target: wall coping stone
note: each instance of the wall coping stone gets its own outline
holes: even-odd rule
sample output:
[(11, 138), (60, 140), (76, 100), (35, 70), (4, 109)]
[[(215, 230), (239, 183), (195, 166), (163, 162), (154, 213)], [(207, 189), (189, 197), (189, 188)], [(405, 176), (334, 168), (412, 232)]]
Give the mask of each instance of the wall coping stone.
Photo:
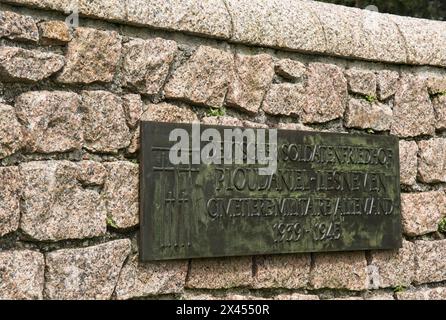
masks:
[(68, 13), (76, 2), (81, 16), (171, 31), (177, 31), (212, 38), (222, 39), (232, 43), (238, 43), (301, 52), (356, 59), (389, 63), (415, 65), (426, 65), (446, 67), (446, 22), (399, 16), (307, 0), (125, 0), (110, 0), (106, 2), (95, 0), (0, 0), (3, 3)]

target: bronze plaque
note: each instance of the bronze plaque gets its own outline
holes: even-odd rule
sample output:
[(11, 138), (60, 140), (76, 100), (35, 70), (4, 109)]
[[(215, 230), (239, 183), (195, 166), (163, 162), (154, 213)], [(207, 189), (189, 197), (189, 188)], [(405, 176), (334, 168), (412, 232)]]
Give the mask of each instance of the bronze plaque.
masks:
[[(378, 135), (361, 135), (281, 130), (273, 131), (256, 129), (246, 133), (246, 129), (230, 127), (183, 124), (141, 122), (140, 196), (140, 261), (303, 252), (321, 252), (400, 248), (401, 244), (400, 192), (398, 139), (392, 136)], [(251, 156), (261, 151), (266, 155), (276, 154), (267, 162), (257, 162)], [(181, 139), (178, 134), (169, 140), (174, 129), (183, 133), (182, 148), (174, 148)], [(242, 153), (242, 161), (231, 162), (230, 156), (240, 155), (236, 149)], [(210, 140), (220, 149), (208, 151)], [(248, 142), (254, 137), (256, 144)], [(267, 172), (260, 172), (268, 166)]]

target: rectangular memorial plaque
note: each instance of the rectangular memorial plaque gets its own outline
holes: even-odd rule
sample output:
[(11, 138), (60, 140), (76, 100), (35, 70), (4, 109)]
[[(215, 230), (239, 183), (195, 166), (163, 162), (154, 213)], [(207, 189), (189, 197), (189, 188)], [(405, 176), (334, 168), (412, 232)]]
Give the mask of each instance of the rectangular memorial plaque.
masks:
[[(140, 257), (142, 261), (208, 257), (304, 252), (342, 251), (397, 248), (401, 246), (401, 231), (398, 139), (392, 136), (360, 135), (280, 130), (273, 131), (230, 127), (147, 122), (141, 122), (140, 231)], [(276, 155), (277, 162), (271, 156), (268, 162), (253, 161), (252, 155), (262, 151), (264, 155)], [(243, 155), (242, 162), (234, 163), (231, 159), (240, 149)], [(212, 139), (219, 148), (213, 151), (205, 147)], [(213, 156), (214, 162), (209, 164), (203, 163), (206, 155)], [(181, 141), (183, 150), (171, 149)], [(255, 143), (246, 143), (247, 139), (255, 137)], [(241, 132), (245, 140), (236, 139)], [(175, 128), (174, 139), (168, 139)]]

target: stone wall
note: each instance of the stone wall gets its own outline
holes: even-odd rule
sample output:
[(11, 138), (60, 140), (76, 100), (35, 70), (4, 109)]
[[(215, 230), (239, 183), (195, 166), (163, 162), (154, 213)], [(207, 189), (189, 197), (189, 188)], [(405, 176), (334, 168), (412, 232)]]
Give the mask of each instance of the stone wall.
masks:
[[(215, 1), (109, 0), (105, 1), (79, 0), (76, 5), (81, 15), (78, 28), (68, 28), (64, 22), (74, 1), (56, 0), (0, 0), (0, 229), (0, 298), (25, 299), (88, 299), (173, 298), (232, 299), (446, 299), (446, 130), (446, 23), (393, 16), (308, 1), (219, 0)], [(404, 244), (401, 250), (338, 253), (296, 254), (165, 262), (140, 264), (137, 259), (138, 211), (138, 127), (140, 119), (173, 122), (200, 122), (213, 124), (385, 135), (392, 134), (400, 138), (402, 209)]]

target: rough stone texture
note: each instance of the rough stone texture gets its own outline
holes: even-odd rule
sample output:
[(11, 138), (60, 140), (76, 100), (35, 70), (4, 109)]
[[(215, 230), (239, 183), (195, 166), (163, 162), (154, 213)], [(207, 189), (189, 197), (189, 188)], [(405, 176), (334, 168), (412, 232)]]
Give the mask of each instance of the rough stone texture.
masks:
[(446, 300), (446, 288), (444, 287), (438, 287), (440, 288), (427, 289), (423, 289), (407, 291), (400, 292), (396, 293), (397, 299), (398, 300)]
[(305, 294), (293, 293), (291, 294), (281, 294), (274, 296), (274, 300), (293, 300), (297, 301), (314, 300), (319, 300), (319, 298), (317, 295)]
[(174, 58), (177, 51), (177, 44), (173, 41), (156, 38), (154, 39), (144, 40), (136, 39), (125, 44), (123, 48), (123, 81), (125, 86), (134, 89), (143, 94), (147, 94), (151, 95), (159, 93), (165, 81), (169, 71), (170, 66)]
[(349, 91), (360, 94), (372, 96), (376, 96), (376, 91), (377, 81), (375, 73), (373, 71), (357, 69), (350, 69), (345, 72), (347, 78)]
[(23, 125), (24, 132), (25, 144), (28, 150), (41, 153), (46, 153), (63, 152), (81, 148), (83, 139), (81, 129), (81, 116), (79, 112), (79, 98), (77, 94), (71, 92), (55, 91), (31, 91), (20, 95), (16, 100), (15, 104), (17, 117)]
[(178, 107), (174, 105), (166, 103), (160, 103), (158, 104), (148, 104), (146, 110), (141, 117), (141, 120), (146, 121), (158, 121), (165, 122), (186, 123), (190, 123), (199, 121), (197, 117), (191, 110), (184, 107)]
[(309, 4), (321, 22), (323, 28), (326, 41), (326, 53), (346, 57), (353, 57), (362, 58), (367, 60), (390, 61), (404, 63), (406, 59), (406, 49), (404, 40), (396, 25), (390, 20), (388, 16), (367, 10), (361, 10), (357, 8), (351, 8), (335, 6), (330, 4), (315, 2), (310, 2)]
[[(403, 62), (406, 57), (407, 60), (407, 50), (411, 50), (407, 47), (407, 43), (401, 33), (400, 27), (395, 25), (388, 15), (378, 13), (371, 10), (364, 10), (363, 13), (367, 17), (366, 24), (366, 29), (369, 29), (368, 32), (374, 34), (379, 35), (378, 38), (372, 37), (369, 39), (362, 39), (366, 41), (370, 40), (369, 43), (373, 49), (379, 48), (379, 51), (374, 49), (375, 55), (375, 59), (380, 60), (380, 51), (384, 51), (382, 57), (387, 61), (393, 60)], [(375, 20), (376, 19), (381, 22), (377, 24)]]
[(29, 6), (35, 8), (48, 9), (63, 12), (72, 12), (75, 4), (81, 15), (84, 15), (97, 18), (102, 18), (110, 20), (118, 20), (120, 17), (123, 21), (125, 18), (125, 1), (121, 0), (107, 0), (107, 2), (96, 0), (76, 0), (75, 2), (71, 0), (7, 0), (2, 2), (16, 3), (14, 4)]
[(104, 235), (106, 231), (106, 211), (99, 193), (93, 190), (84, 188), (79, 180), (79, 167), (75, 163), (67, 161), (40, 161), (36, 162), (29, 162), (20, 164), (19, 169), (23, 180), (20, 227), (28, 236), (38, 240), (49, 240), (80, 239)]
[(399, 77), (399, 73), (395, 71), (384, 70), (378, 72), (376, 77), (377, 83), (377, 92), (379, 100), (386, 100), (392, 96), (396, 93)]
[(176, 70), (171, 78), (166, 85), (164, 91), (167, 98), (173, 98), (186, 100), (196, 104), (214, 107), (222, 107), (230, 79), (231, 70), (233, 62), (233, 58), (231, 53), (205, 46), (200, 46), (193, 54), (190, 59)]
[(437, 231), (440, 220), (446, 215), (446, 211), (445, 207), (446, 203), (446, 197), (443, 191), (431, 191), (433, 192), (411, 193), (405, 193), (401, 194), (401, 209), (403, 230), (406, 235), (413, 236), (421, 235)]
[(291, 255), (280, 255), (257, 257), (256, 260), (257, 271), (253, 281), (253, 286), (256, 288), (288, 288), (292, 289), (297, 288), (303, 288), (307, 286), (309, 280), (310, 264), (310, 255), (306, 254), (293, 254)]
[(64, 57), (60, 55), (52, 53), (45, 53), (34, 50), (28, 50), (16, 47), (9, 47), (5, 46), (0, 48), (0, 76), (2, 81), (9, 82), (21, 81), (30, 82), (34, 82), (42, 80), (49, 77), (63, 67), (65, 62)]
[(232, 18), (234, 31), (232, 39), (239, 42), (275, 47), (283, 47), (308, 51), (324, 52), (326, 49), (326, 43), (323, 28), (320, 21), (316, 15), (310, 10), (308, 2), (304, 1), (285, 1), (281, 0), (265, 1), (239, 0), (226, 0)]
[(103, 152), (112, 153), (116, 152), (120, 149), (127, 147), (130, 143), (131, 136), (129, 128), (127, 125), (122, 99), (115, 95), (106, 91), (82, 91), (82, 109), (83, 115), (82, 124), (85, 143), (85, 148), (94, 152)]
[(116, 68), (120, 58), (121, 52), (121, 40), (119, 34), (113, 31), (103, 31), (87, 28), (75, 28), (73, 39), (69, 42), (66, 57), (66, 64), (62, 72), (58, 77), (58, 81), (65, 83), (83, 83), (87, 84), (95, 82), (111, 82), (114, 76)]
[(249, 286), (252, 282), (252, 257), (239, 257), (235, 258), (231, 257), (229, 258), (201, 259), (196, 259), (192, 260), (186, 285), (189, 288), (201, 288), (214, 289), (238, 287), (242, 287)]
[(198, 300), (202, 301), (209, 300), (218, 300), (223, 298), (221, 297), (217, 297), (213, 295), (209, 294), (199, 293), (186, 291), (186, 292), (183, 293), (181, 297), (182, 300)]
[(63, 11), (63, 5), (67, 5), (69, 0), (8, 0), (7, 2), (28, 7), (28, 6), (34, 8), (44, 8), (56, 10)]
[(441, 130), (445, 130), (446, 128), (446, 93), (445, 95), (441, 95), (436, 97), (432, 101), (435, 113), (435, 128)]
[(373, 294), (367, 295), (364, 297), (364, 300), (375, 300), (384, 301), (391, 300), (395, 300), (393, 294), (391, 293), (377, 293)]
[(425, 80), (416, 77), (406, 76), (400, 80), (395, 97), (395, 104), (393, 110), (394, 118), (394, 122), (391, 130), (391, 134), (403, 137), (411, 137), (421, 135), (432, 135), (434, 132), (435, 115), (427, 89)]
[(382, 288), (402, 286), (409, 286), (413, 281), (415, 274), (415, 255), (413, 243), (403, 240), (403, 244), (402, 248), (394, 250), (372, 251), (371, 256), (371, 266), (377, 268), (378, 278), (372, 283), (377, 287)]
[(33, 42), (37, 42), (39, 39), (39, 33), (37, 27), (36, 22), (33, 17), (21, 15), (13, 12), (7, 11), (0, 11), (0, 38), (6, 38), (14, 40), (20, 40)]
[(44, 21), (38, 25), (40, 31), (40, 35), (42, 44), (48, 45), (57, 44), (63, 44), (69, 42), (71, 38), (68, 27), (65, 22), (59, 21)]
[(201, 1), (185, 0), (172, 0), (168, 1), (160, 0), (133, 0), (127, 2), (127, 21), (133, 23), (171, 30), (185, 31), (191, 33), (205, 35), (209, 35), (221, 38), (228, 38), (231, 34), (231, 18), (223, 1), (207, 0)]
[(272, 300), (270, 299), (261, 297), (261, 296), (249, 294), (250, 293), (243, 293), (239, 294), (235, 293), (230, 293), (226, 294), (218, 293), (214, 295), (213, 294), (199, 293), (187, 291), (182, 295), (181, 299), (186, 300), (218, 300), (222, 301), (231, 300), (244, 300), (248, 301), (253, 300)]
[(282, 59), (278, 61), (277, 61), (275, 65), (275, 70), (276, 74), (277, 74), (288, 80), (293, 81), (299, 80), (302, 79), (305, 74), (306, 70), (306, 66), (302, 63), (298, 61), (290, 59)]
[(44, 285), (44, 255), (38, 252), (27, 250), (13, 250), (9, 251), (0, 251), (0, 300), (23, 300), (42, 299), (42, 293)]
[(310, 274), (310, 285), (316, 289), (327, 288), (356, 290), (358, 291), (367, 289), (368, 285), (367, 270), (366, 271), (367, 264), (364, 252), (349, 252), (345, 253), (317, 253), (314, 257), (314, 265)]
[(305, 102), (302, 106), (301, 120), (305, 123), (321, 123), (336, 119), (343, 116), (347, 97), (347, 82), (340, 67), (333, 65), (318, 63), (310, 63), (307, 72), (306, 76), (308, 80), (305, 90), (306, 97)]
[(361, 297), (355, 296), (342, 296), (344, 297), (334, 298), (329, 299), (327, 300), (340, 301), (356, 301), (365, 300)]
[(432, 241), (424, 241), (420, 240), (415, 242), (416, 272), (415, 281), (417, 284), (437, 282), (446, 280), (446, 240)]
[(272, 84), (269, 89), (267, 93), (263, 102), (263, 110), (267, 113), (272, 115), (276, 115), (297, 116), (301, 114), (302, 107), (306, 101), (305, 97), (304, 88), (301, 84), (283, 83), (279, 84)]
[(131, 128), (135, 128), (137, 125), (140, 119), (143, 112), (143, 103), (140, 96), (137, 94), (127, 94), (122, 97), (125, 114), (127, 122), (127, 125)]
[(66, 249), (59, 250), (46, 254), (46, 265), (47, 271), (45, 276), (46, 280), (44, 293), (46, 298), (53, 299), (110, 299), (112, 294), (118, 280), (119, 274), (125, 260), (130, 252), (130, 240), (122, 239), (86, 248)]
[(270, 299), (261, 297), (257, 295), (255, 295), (244, 293), (240, 294), (230, 293), (226, 294), (218, 293), (214, 295), (211, 294), (201, 293), (187, 291), (182, 295), (181, 299), (186, 300), (223, 300), (221, 301), (230, 300), (272, 300)]
[(210, 125), (233, 126), (240, 127), (244, 126), (243, 121), (242, 121), (237, 118), (232, 117), (228, 116), (214, 116), (210, 117), (205, 117), (201, 119), (201, 123), (203, 124)]
[[(157, 104), (149, 104), (144, 108), (144, 112), (141, 116), (141, 121), (157, 121), (162, 122), (185, 123), (191, 123), (199, 121), (195, 113), (186, 106), (181, 107), (171, 104), (165, 102)], [(134, 130), (129, 149), (128, 147), (128, 152), (133, 153), (138, 152), (140, 145), (140, 130), (139, 126)]]
[(237, 54), (235, 57), (233, 74), (231, 83), (230, 83), (226, 99), (226, 105), (233, 107), (238, 108), (249, 113), (257, 113), (259, 109), (267, 88), (271, 84), (274, 74), (273, 62), (271, 56), (264, 54), (252, 56), (248, 56)]
[[(153, 0), (111, 1), (104, 3), (98, 0), (82, 0), (79, 4), (80, 14), (109, 20), (170, 30), (209, 36), (244, 43), (303, 52), (314, 53), (400, 64), (435, 65), (446, 66), (446, 34), (443, 21), (428, 20), (390, 15), (380, 13), (313, 1), (294, 1), (282, 0), (262, 1), (240, 0), (210, 1), (177, 0), (171, 1)], [(8, 0), (8, 2), (46, 9), (64, 11), (71, 6), (71, 0)]]
[(307, 131), (315, 131), (310, 127), (306, 126), (300, 123), (279, 123), (277, 127), (279, 129), (288, 130)]
[(441, 94), (445, 94), (446, 92), (446, 76), (441, 77), (435, 76), (436, 77), (432, 77), (428, 78), (427, 84), (429, 92), (432, 95)]
[(0, 103), (0, 159), (4, 158), (14, 153), (21, 148), (23, 138), (21, 126), (16, 117), (14, 108), (8, 105)]
[(104, 165), (96, 161), (86, 160), (87, 161), (82, 161), (78, 163), (79, 169), (77, 178), (81, 183), (82, 185), (89, 186), (102, 186), (105, 182), (105, 180), (108, 174)]
[[(352, 97), (372, 93), (374, 73), (377, 81), (376, 96), (398, 114), (391, 133), (402, 131), (410, 140), (427, 141), (432, 133), (441, 137), (446, 127), (444, 112), (446, 84), (445, 71), (428, 65), (446, 65), (446, 23), (398, 17), (310, 1), (270, 0), (163, 1), (157, 0), (78, 0), (80, 15), (116, 22), (85, 21), (89, 27), (123, 33), (122, 38), (115, 33), (78, 28), (92, 31), (82, 39), (78, 34), (70, 43), (70, 33), (63, 21), (72, 0), (6, 0), (14, 11), (32, 15), (32, 29), (23, 29), (23, 20), (0, 21), (0, 35), (3, 44), (21, 48), (1, 48), (0, 69), (0, 101), (12, 107), (0, 107), (0, 176), (21, 162), (20, 171), (27, 161), (40, 160), (38, 175), (33, 168), (22, 189), (18, 179), (6, 177), (0, 192), (0, 233), (8, 233), (0, 242), (8, 248), (40, 248), (44, 251), (86, 246), (116, 238), (131, 238), (135, 242), (134, 255), (125, 267), (118, 285), (117, 275), (107, 290), (107, 299), (117, 287), (115, 298), (161, 297), (165, 294), (182, 294), (188, 261), (164, 262), (141, 265), (136, 260), (136, 227), (129, 212), (134, 210), (133, 203), (124, 205), (135, 191), (137, 183), (124, 187), (136, 175), (128, 173), (137, 155), (140, 118), (158, 121), (196, 122), (195, 108), (178, 103), (164, 104), (176, 99), (213, 107), (232, 103), (252, 117), (228, 109), (228, 117), (203, 117), (202, 123), (309, 130), (303, 123), (322, 123), (341, 118), (348, 103), (346, 68), (360, 68), (370, 79), (352, 90)], [(237, 267), (240, 258), (231, 258), (231, 263), (215, 263), (213, 259), (204, 260), (201, 270), (210, 265), (212, 271), (197, 271), (197, 261), (192, 261), (192, 279), (202, 287), (209, 283), (219, 289), (188, 291), (214, 299), (298, 299), (317, 293), (322, 298), (357, 299), (382, 296), (392, 299), (392, 287), (414, 283), (416, 292), (427, 290), (427, 286), (418, 286), (414, 274), (431, 288), (444, 285), (444, 242), (436, 242), (444, 236), (434, 231), (444, 204), (435, 206), (437, 197), (414, 193), (420, 200), (412, 201), (409, 227), (415, 233), (433, 232), (428, 235), (407, 236), (413, 241), (429, 239), (419, 252), (412, 253), (406, 248), (418, 245), (405, 243), (402, 250), (367, 252), (369, 264), (364, 274), (351, 269), (364, 264), (365, 257), (350, 262), (349, 253), (339, 253), (337, 261), (320, 266), (323, 253), (315, 255), (314, 268), (321, 286), (334, 288), (306, 292), (297, 283), (298, 293), (281, 289), (302, 278), (308, 277), (308, 265), (298, 269), (288, 262), (290, 256), (255, 257), (253, 267), (248, 256), (242, 267)], [(95, 93), (89, 108), (80, 107), (78, 112), (65, 112), (82, 118), (81, 138), (85, 129), (90, 135), (90, 140), (60, 154), (35, 152), (21, 142), (21, 131), (32, 130), (14, 114), (20, 111), (13, 101), (26, 91), (55, 89), (79, 92), (83, 90), (106, 90), (120, 96)], [(434, 189), (442, 189), (445, 153), (436, 138), (420, 152), (420, 173), (416, 184), (418, 143), (401, 141), (401, 180), (404, 192), (429, 192)], [(77, 296), (82, 299), (85, 286), (76, 281), (85, 281), (87, 272), (97, 276), (110, 270), (108, 265), (98, 271), (78, 259), (74, 263), (62, 262), (67, 272), (59, 277), (61, 296), (76, 283)], [(147, 54), (139, 47), (126, 57), (119, 52), (120, 43), (170, 42), (153, 36), (165, 37), (182, 43), (174, 59), (165, 46)], [(19, 222), (17, 203), (26, 187), (38, 190), (23, 200), (23, 206), (36, 220), (28, 222), (35, 234), (49, 230), (48, 243), (22, 231), (15, 231)], [(43, 52), (67, 52), (73, 75), (68, 74), (69, 84), (57, 83), (57, 69)], [(274, 62), (274, 86), (285, 89), (271, 96), (271, 117), (262, 110), (254, 116), (270, 84), (271, 58)], [(166, 97), (163, 91), (164, 83), (178, 77), (178, 87), (185, 86), (185, 97)], [(346, 118), (335, 122), (311, 126), (320, 131), (345, 132)], [(24, 34), (35, 29), (35, 22), (40, 29), (40, 41), (4, 35), (5, 30)], [(111, 194), (115, 216), (125, 214), (123, 224), (117, 227), (111, 213), (106, 220), (106, 194)], [(71, 165), (57, 165), (54, 175), (46, 159), (71, 159)], [(27, 113), (40, 112), (42, 108), (38, 99), (30, 99)], [(127, 83), (123, 67), (126, 59), (136, 84)], [(363, 290), (386, 285), (382, 290), (347, 292), (355, 281)], [(66, 127), (70, 122), (60, 120), (47, 124), (47, 129)], [(52, 148), (72, 136), (66, 135), (44, 145)], [(213, 54), (197, 56), (199, 45), (205, 45)], [(21, 282), (10, 290), (30, 291)], [(92, 292), (105, 287), (89, 282)], [(153, 63), (157, 66), (148, 73), (145, 65)], [(20, 9), (22, 4), (44, 10)], [(46, 125), (45, 121), (38, 121), (32, 129)], [(157, 105), (143, 104), (140, 94), (146, 95), (143, 99)], [(235, 44), (239, 53), (235, 54), (228, 44)], [(153, 93), (144, 91), (153, 81)], [(51, 59), (63, 62), (65, 58), (56, 55)], [(14, 196), (6, 195), (11, 183)], [(350, 88), (358, 84), (351, 75)], [(254, 62), (266, 62), (267, 70)], [(108, 222), (111, 233), (103, 233)], [(38, 143), (49, 137), (42, 133)], [(413, 254), (418, 271), (413, 271)], [(257, 287), (260, 277), (265, 288)], [(206, 111), (196, 111), (201, 119)], [(93, 217), (99, 210), (103, 218)], [(35, 41), (31, 44), (20, 44), (21, 41)], [(224, 290), (226, 286), (243, 288)], [(35, 296), (42, 295), (42, 285)], [(111, 151), (103, 151), (113, 143)], [(99, 146), (88, 147), (97, 141)], [(149, 29), (159, 30), (154, 35)]]
[(132, 298), (164, 294), (168, 294), (181, 293), (184, 288), (188, 265), (187, 260), (179, 261), (159, 261), (147, 263), (142, 263), (138, 262), (138, 256), (135, 255), (125, 264), (122, 270), (117, 284), (116, 291), (117, 299), (128, 299)]
[(103, 192), (107, 210), (107, 216), (112, 219), (117, 228), (128, 228), (137, 225), (139, 220), (138, 213), (139, 215), (139, 165), (126, 161), (119, 161), (115, 162), (105, 163), (104, 165), (108, 173)]
[(385, 131), (390, 130), (393, 119), (393, 113), (391, 108), (387, 105), (379, 103), (380, 102), (371, 103), (363, 99), (350, 98), (345, 115), (345, 126), (351, 128), (372, 129), (378, 131)]
[(103, 18), (109, 20), (116, 20), (121, 21), (126, 19), (126, 6), (127, 2), (132, 3), (133, 0), (129, 1), (117, 0), (109, 0), (105, 1), (101, 0), (78, 0), (78, 9), (81, 14), (86, 16), (98, 18)]
[(435, 138), (430, 140), (418, 142), (419, 151), (418, 172), (419, 177), (422, 182), (431, 183), (442, 182), (446, 182), (446, 138)]
[(70, 0), (7, 0), (7, 2), (12, 3), (14, 3), (18, 5), (29, 6), (31, 7), (51, 9), (60, 11), (64, 11), (68, 6), (70, 2)]
[(411, 185), (415, 184), (416, 180), (418, 159), (417, 160), (418, 146), (415, 141), (399, 141), (400, 168), (400, 183), (406, 185)]
[(254, 122), (247, 120), (243, 120), (243, 126), (247, 128), (262, 129), (267, 129), (270, 127), (266, 124), (265, 124)]
[(267, 300), (267, 299), (249, 294), (226, 294), (228, 295), (224, 296), (222, 300)]
[(16, 230), (19, 226), (20, 214), (19, 198), (20, 194), (20, 188), (21, 186), (19, 174), (17, 167), (0, 167), (0, 181), (2, 181), (2, 186), (0, 189), (0, 237)]
[(130, 144), (126, 150), (129, 154), (134, 154), (139, 151), (140, 145), (140, 127), (138, 126), (132, 133), (132, 137), (130, 143)]
[(391, 15), (390, 19), (395, 22), (399, 29), (408, 49), (407, 52), (406, 62), (410, 64), (418, 64), (422, 65), (426, 64), (437, 65), (444, 65), (446, 61), (445, 55), (446, 49), (444, 42), (446, 38), (446, 34), (444, 30), (444, 25), (442, 21), (438, 21), (423, 19), (419, 19), (408, 17), (404, 17), (396, 15)]

